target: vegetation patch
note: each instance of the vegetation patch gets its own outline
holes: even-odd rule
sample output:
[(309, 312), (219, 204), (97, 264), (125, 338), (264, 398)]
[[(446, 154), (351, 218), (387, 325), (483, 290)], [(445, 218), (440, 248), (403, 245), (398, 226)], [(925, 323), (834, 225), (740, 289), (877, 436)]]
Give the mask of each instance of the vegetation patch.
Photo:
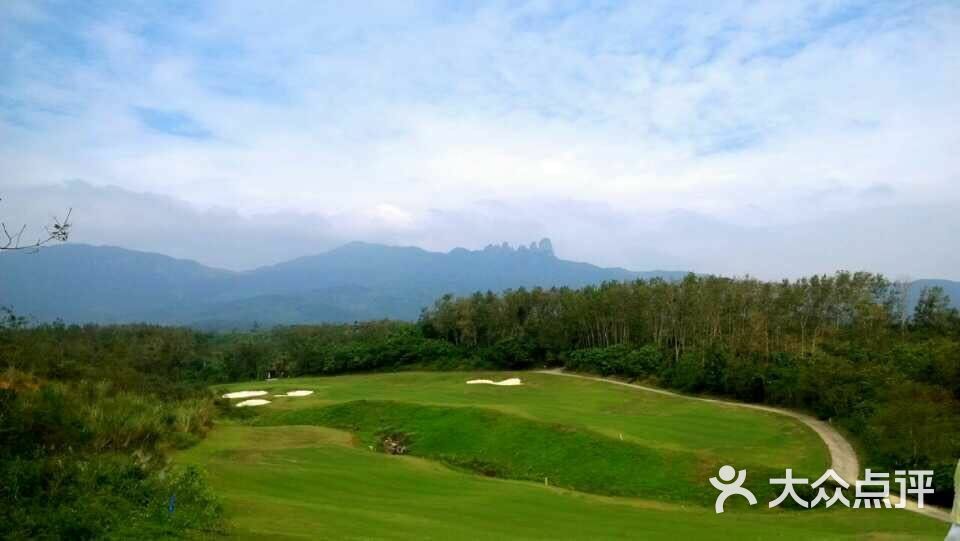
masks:
[[(540, 483), (510, 482), (442, 466), (439, 462), (370, 451), (366, 445), (349, 447), (349, 433), (320, 426), (252, 426), (229, 424), (219, 426), (201, 444), (177, 454), (177, 462), (200, 465), (209, 470), (211, 481), (230, 509), (232, 532), (242, 539), (478, 539), (483, 540), (530, 539), (651, 539), (672, 541), (705, 538), (731, 540), (755, 539), (820, 540), (943, 538), (944, 524), (916, 514), (890, 510), (838, 509), (789, 512), (752, 508), (748, 511), (729, 506), (723, 515), (714, 514), (713, 507), (612, 497), (547, 489)], [(237, 452), (257, 453), (256, 461), (237, 461)]]
[[(259, 425), (319, 425), (349, 430), (357, 433), (363, 445), (392, 454), (407, 454), (432, 459), (486, 476), (540, 482), (553, 486), (602, 495), (638, 497), (676, 502), (689, 502), (706, 505), (716, 496), (708, 484), (704, 466), (718, 468), (719, 464), (710, 458), (686, 452), (657, 449), (608, 437), (592, 431), (567, 425), (540, 422), (483, 408), (434, 406), (391, 401), (359, 400), (323, 407), (282, 412), (259, 417)], [(759, 495), (768, 492), (769, 488), (757, 482), (753, 487)], [(758, 479), (772, 470), (760, 469), (753, 477)]]
[(380, 431), (377, 438), (378, 442), (378, 448), (385, 453), (396, 455), (403, 455), (408, 453), (412, 442), (412, 437), (408, 434), (403, 432), (392, 430)]

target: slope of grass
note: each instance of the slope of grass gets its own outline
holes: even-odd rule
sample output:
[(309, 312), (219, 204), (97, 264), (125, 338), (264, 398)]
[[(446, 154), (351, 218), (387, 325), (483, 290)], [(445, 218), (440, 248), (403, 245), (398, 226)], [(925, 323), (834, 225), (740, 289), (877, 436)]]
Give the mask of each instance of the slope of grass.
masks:
[[(264, 389), (277, 394), (295, 389), (314, 389), (315, 395), (297, 399), (275, 398), (265, 411), (298, 409), (356, 400), (389, 400), (434, 405), (483, 407), (535, 420), (587, 429), (614, 438), (664, 450), (685, 451), (709, 458), (711, 463), (728, 463), (740, 467), (759, 465), (781, 470), (790, 466), (797, 473), (819, 476), (829, 465), (829, 456), (825, 445), (814, 432), (799, 422), (779, 415), (661, 395), (602, 383), (527, 372), (409, 372), (405, 373), (358, 375), (318, 378), (300, 378), (267, 382), (250, 382), (223, 386), (222, 390)], [(500, 379), (520, 376), (525, 384), (518, 387), (500, 387), (464, 384), (466, 380), (478, 378)]]
[(943, 539), (944, 525), (908, 512), (884, 510), (790, 511), (769, 510), (732, 511), (716, 516), (712, 508), (597, 496), (545, 487), (541, 484), (500, 480), (449, 469), (433, 462), (414, 457), (388, 455), (353, 446), (350, 434), (327, 428), (294, 426), (260, 427), (221, 425), (201, 444), (179, 455), (178, 462), (205, 466), (218, 493), (223, 497), (234, 527), (231, 537), (239, 539), (700, 539)]
[(625, 496), (644, 496), (668, 500), (688, 500), (707, 494), (693, 489), (687, 481), (695, 475), (695, 457), (688, 453), (655, 450), (637, 444), (623, 442), (585, 430), (533, 421), (483, 408), (429, 406), (390, 401), (356, 401), (315, 409), (304, 409), (266, 417), (261, 421), (267, 424), (292, 425), (320, 425), (358, 432), (363, 444), (373, 448), (379, 445), (379, 436), (384, 433), (399, 433), (410, 435), (410, 455), (437, 460), (493, 477), (539, 481), (549, 478), (554, 485), (594, 493)]
[[(484, 408), (430, 406), (391, 401), (353, 401), (320, 408), (301, 409), (266, 415), (258, 421), (265, 425), (322, 425), (356, 432), (367, 448), (378, 448), (385, 434), (403, 434), (409, 438), (409, 454), (439, 461), (492, 477), (544, 482), (560, 487), (603, 495), (643, 497), (666, 501), (689, 502), (710, 505), (714, 497), (706, 479), (721, 466), (691, 452), (659, 449), (608, 437), (586, 429), (534, 421)], [(778, 472), (757, 466), (752, 469), (749, 487), (760, 497), (769, 500), (777, 497), (766, 480)]]
[[(307, 539), (695, 539), (942, 539), (943, 524), (905, 511), (852, 509), (808, 510), (767, 509), (762, 486), (773, 472), (791, 466), (798, 476), (818, 476), (830, 465), (825, 446), (813, 432), (800, 423), (780, 415), (671, 397), (590, 381), (530, 373), (400, 373), (258, 382), (222, 386), (222, 390), (264, 390), (277, 394), (298, 388), (316, 391), (306, 398), (270, 397), (272, 404), (246, 412), (256, 418), (222, 424), (202, 444), (180, 455), (179, 461), (206, 466), (240, 538)], [(727, 512), (717, 516), (711, 506), (716, 493), (707, 481), (724, 462), (749, 470), (748, 485), (757, 490), (761, 504), (751, 508), (739, 499), (728, 500)], [(382, 429), (410, 433), (414, 456), (393, 456), (372, 450)], [(466, 379), (514, 377), (524, 378), (523, 387), (466, 386)], [(527, 481), (479, 476), (476, 471)], [(573, 493), (556, 484), (582, 489)]]

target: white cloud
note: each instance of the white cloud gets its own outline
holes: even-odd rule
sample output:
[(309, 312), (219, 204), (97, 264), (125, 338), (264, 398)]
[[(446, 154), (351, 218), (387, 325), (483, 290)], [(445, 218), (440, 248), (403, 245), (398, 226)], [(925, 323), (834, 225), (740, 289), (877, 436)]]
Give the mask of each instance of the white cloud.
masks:
[[(931, 231), (956, 230), (948, 212), (934, 219), (905, 213), (960, 205), (960, 99), (960, 8), (951, 3), (812, 2), (766, 3), (722, 2), (682, 6), (659, 2), (577, 9), (535, 3), (488, 4), (478, 10), (389, 2), (377, 7), (350, 3), (215, 4), (180, 15), (152, 5), (121, 11), (79, 10), (72, 15), (34, 4), (12, 4), (0, 28), (0, 148), (0, 187), (46, 186), (68, 179), (170, 196), (202, 214), (227, 208), (231, 227), (259, 229), (264, 216), (302, 217), (291, 229), (324, 232), (292, 235), (292, 242), (362, 238), (424, 244), (437, 248), (554, 236), (561, 253), (627, 266), (701, 266), (732, 272), (804, 273), (823, 270), (816, 237), (792, 236), (796, 251), (812, 257), (779, 267), (751, 248), (768, 241), (764, 231), (855, 227), (863, 218), (890, 212)], [(934, 245), (913, 242), (911, 253), (870, 245), (899, 259), (861, 253), (858, 266), (927, 261), (926, 273), (956, 276), (958, 267)], [(709, 228), (687, 228), (665, 248), (649, 233), (676, 210), (735, 228), (719, 239)], [(178, 138), (150, 128), (136, 116), (136, 108), (176, 112), (209, 139)], [(255, 264), (254, 255), (232, 256), (214, 242), (207, 260), (240, 267)], [(711, 253), (719, 246), (739, 254), (730, 263), (693, 254), (693, 245)], [(103, 233), (124, 223), (91, 216)], [(575, 221), (547, 207), (566, 201)], [(286, 248), (262, 256), (269, 260), (292, 251)], [(137, 239), (106, 235), (139, 246)]]

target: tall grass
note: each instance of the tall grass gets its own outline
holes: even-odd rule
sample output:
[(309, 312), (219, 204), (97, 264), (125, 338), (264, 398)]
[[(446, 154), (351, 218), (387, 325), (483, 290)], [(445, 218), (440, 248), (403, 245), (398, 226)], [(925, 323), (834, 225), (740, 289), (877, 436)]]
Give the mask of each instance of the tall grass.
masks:
[[(8, 369), (0, 378), (0, 523), (9, 525), (5, 534), (13, 538), (48, 538), (81, 539), (103, 537), (136, 538), (169, 536), (188, 528), (219, 529), (220, 507), (198, 471), (171, 469), (164, 457), (167, 450), (192, 444), (211, 427), (214, 405), (212, 395), (170, 400), (118, 388), (113, 382), (84, 380), (69, 383), (39, 380)], [(177, 503), (172, 513), (167, 505), (172, 496)], [(136, 531), (153, 533), (134, 536)]]

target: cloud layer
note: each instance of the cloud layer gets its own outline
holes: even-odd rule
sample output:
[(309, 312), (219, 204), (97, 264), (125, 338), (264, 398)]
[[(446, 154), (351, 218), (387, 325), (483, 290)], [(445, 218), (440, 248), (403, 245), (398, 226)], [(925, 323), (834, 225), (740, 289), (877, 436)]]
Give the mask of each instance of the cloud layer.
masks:
[(156, 249), (236, 268), (250, 267), (357, 239), (422, 245), (437, 249), (552, 236), (561, 256), (638, 268), (669, 267), (775, 277), (827, 271), (841, 267), (959, 278), (960, 266), (949, 245), (960, 229), (960, 134), (954, 124), (960, 113), (960, 8), (953, 2), (824, 2), (776, 3), (483, 3), (480, 8), (462, 3), (238, 3), (117, 5), (113, 4), (6, 3), (0, 18), (0, 186), (3, 220), (42, 218), (66, 205), (76, 206), (77, 240)]

